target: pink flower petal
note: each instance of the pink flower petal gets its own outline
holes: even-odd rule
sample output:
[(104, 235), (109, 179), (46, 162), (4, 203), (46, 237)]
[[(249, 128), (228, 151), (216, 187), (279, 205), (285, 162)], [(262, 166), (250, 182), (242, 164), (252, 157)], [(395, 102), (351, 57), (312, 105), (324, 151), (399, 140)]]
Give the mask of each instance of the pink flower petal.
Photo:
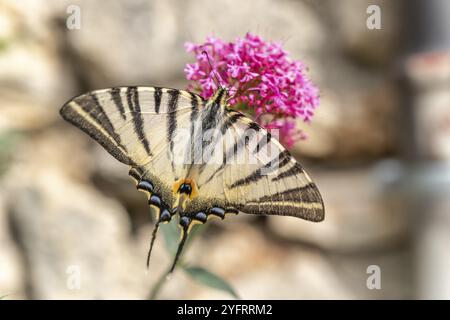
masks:
[[(314, 114), (313, 110), (319, 105), (319, 91), (305, 75), (306, 67), (303, 62), (291, 60), (280, 42), (266, 42), (260, 37), (248, 32), (243, 38), (238, 38), (231, 42), (226, 42), (216, 37), (208, 36), (204, 44), (185, 43), (186, 51), (194, 54), (196, 62), (185, 66), (186, 77), (195, 83), (189, 85), (190, 89), (195, 88), (205, 98), (212, 96), (217, 87), (214, 77), (219, 78), (220, 85), (229, 89), (231, 105), (239, 104), (248, 109), (252, 109), (258, 117), (264, 114), (272, 115), (275, 120), (269, 123), (263, 123), (269, 128), (280, 129), (282, 141), (290, 146), (296, 141), (307, 138), (305, 134), (297, 130), (295, 126), (295, 118), (299, 118), (306, 122), (310, 122)], [(214, 71), (212, 71), (207, 58), (203, 53), (204, 49), (207, 53)]]

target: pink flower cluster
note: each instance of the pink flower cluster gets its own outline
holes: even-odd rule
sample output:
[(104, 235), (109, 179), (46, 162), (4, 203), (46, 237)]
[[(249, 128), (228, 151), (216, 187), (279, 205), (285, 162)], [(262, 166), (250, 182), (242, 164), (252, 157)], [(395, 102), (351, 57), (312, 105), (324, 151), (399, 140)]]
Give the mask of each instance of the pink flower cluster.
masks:
[[(195, 55), (196, 62), (186, 65), (185, 72), (188, 80), (192, 81), (188, 89), (199, 92), (204, 98), (210, 98), (218, 87), (214, 79), (216, 75), (219, 79), (220, 85), (226, 87), (232, 97), (229, 101), (232, 106), (252, 115), (254, 119), (268, 129), (279, 129), (282, 141), (290, 148), (297, 140), (307, 137), (296, 129), (295, 120), (300, 119), (309, 123), (319, 102), (318, 89), (305, 75), (306, 68), (302, 62), (292, 60), (288, 57), (287, 53), (278, 42), (267, 42), (258, 36), (249, 33), (243, 38), (238, 38), (233, 42), (226, 42), (218, 38), (208, 37), (205, 43), (201, 44), (185, 43), (186, 51)], [(208, 61), (209, 57), (213, 69), (212, 71)], [(208, 57), (202, 52), (208, 52)]]

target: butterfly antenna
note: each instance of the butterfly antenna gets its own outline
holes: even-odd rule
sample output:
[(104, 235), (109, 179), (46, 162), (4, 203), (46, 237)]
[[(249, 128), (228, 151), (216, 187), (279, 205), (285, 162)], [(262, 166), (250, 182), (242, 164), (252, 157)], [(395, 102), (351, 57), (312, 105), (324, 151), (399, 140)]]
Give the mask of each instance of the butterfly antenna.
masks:
[(174, 261), (169, 272), (170, 275), (173, 272), (176, 265), (178, 261), (182, 251), (187, 238), (188, 233), (187, 230), (189, 228), (183, 228), (182, 233), (182, 237), (177, 250)]
[(218, 77), (216, 73), (216, 71), (213, 67), (211, 63), (211, 61), (208, 52), (205, 50), (203, 50), (202, 53), (203, 54), (206, 56), (211, 72), (212, 73), (214, 78), (216, 82), (217, 87), (220, 87), (221, 89), (221, 85)]
[(148, 271), (149, 267), (150, 258), (152, 250), (156, 237), (157, 232), (159, 228), (159, 222), (160, 224), (159, 220), (158, 223), (157, 221), (153, 230), (151, 240), (146, 263), (147, 269)]

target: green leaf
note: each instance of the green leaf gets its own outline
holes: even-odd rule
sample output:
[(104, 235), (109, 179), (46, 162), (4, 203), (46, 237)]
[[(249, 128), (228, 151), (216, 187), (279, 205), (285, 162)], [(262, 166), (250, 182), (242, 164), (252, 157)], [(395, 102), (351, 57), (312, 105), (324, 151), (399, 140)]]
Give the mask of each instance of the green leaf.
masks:
[(240, 300), (240, 298), (236, 292), (228, 282), (216, 275), (205, 269), (201, 267), (195, 266), (183, 266), (184, 271), (194, 280), (206, 286), (227, 292), (235, 298)]
[(0, 300), (4, 299), (4, 298), (8, 297), (8, 293), (7, 295), (0, 296)]

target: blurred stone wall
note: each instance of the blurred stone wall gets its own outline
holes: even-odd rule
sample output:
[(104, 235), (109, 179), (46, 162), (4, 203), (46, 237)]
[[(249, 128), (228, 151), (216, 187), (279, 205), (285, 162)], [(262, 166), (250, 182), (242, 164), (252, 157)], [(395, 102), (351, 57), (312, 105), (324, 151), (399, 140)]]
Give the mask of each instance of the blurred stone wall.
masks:
[[(395, 195), (388, 197), (382, 187), (392, 165), (373, 166), (378, 160), (395, 155), (398, 149), (394, 132), (398, 97), (393, 79), (401, 45), (399, 1), (346, 1), (255, 0), (183, 1), (169, 0), (141, 1), (24, 1), (0, 4), (0, 228), (0, 296), (6, 294), (13, 298), (146, 298), (152, 286), (171, 258), (158, 240), (150, 273), (146, 275), (144, 265), (151, 225), (144, 195), (138, 194), (127, 176), (127, 169), (76, 129), (63, 122), (58, 115), (59, 107), (71, 97), (88, 90), (121, 85), (153, 85), (185, 88), (183, 66), (193, 58), (184, 52), (184, 41), (200, 42), (211, 34), (231, 40), (250, 31), (269, 39), (281, 40), (294, 58), (303, 60), (310, 68), (309, 73), (321, 89), (321, 105), (312, 124), (304, 128), (310, 139), (297, 145), (294, 152), (310, 171), (323, 194), (327, 211), (324, 223), (316, 224), (285, 217), (260, 218), (239, 216), (209, 228), (186, 253), (186, 259), (208, 267), (230, 281), (243, 298), (403, 298), (413, 296), (408, 266), (410, 259), (405, 219), (398, 209), (400, 198)], [(229, 298), (225, 294), (197, 285), (180, 272), (164, 288), (160, 298)], [(382, 14), (382, 30), (369, 30), (366, 26), (368, 4), (379, 4)], [(382, 272), (382, 290), (369, 290), (366, 285), (368, 265), (380, 265)], [(66, 29), (67, 7), (73, 3), (81, 8), (81, 30)], [(73, 270), (71, 266), (79, 268), (83, 280), (81, 289), (69, 289), (67, 281)]]

